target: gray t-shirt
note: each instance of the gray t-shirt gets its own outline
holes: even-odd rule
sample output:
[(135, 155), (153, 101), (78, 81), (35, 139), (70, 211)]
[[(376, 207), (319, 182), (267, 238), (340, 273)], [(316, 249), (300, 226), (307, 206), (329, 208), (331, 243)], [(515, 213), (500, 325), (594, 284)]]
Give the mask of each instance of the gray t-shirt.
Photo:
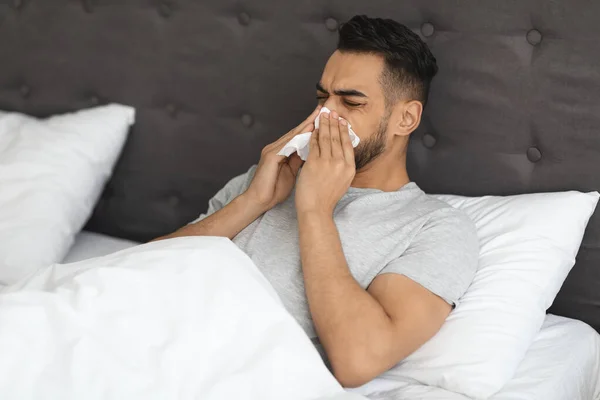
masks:
[[(337, 205), (334, 212), (334, 220), (338, 229), (347, 263), (352, 274), (361, 287), (366, 289), (377, 275), (385, 273), (395, 273), (404, 275), (423, 286), (449, 303), (455, 305), (471, 283), (477, 267), (478, 255), (478, 241), (474, 224), (464, 213), (424, 193), (415, 183), (411, 182), (394, 192), (385, 192), (375, 189), (350, 188)], [(293, 191), (288, 199), (265, 213), (238, 234), (233, 240), (254, 262), (274, 287), (288, 311), (292, 314), (310, 338), (317, 342), (316, 336), (305, 293), (299, 246), (299, 238), (294, 196)], [(253, 166), (248, 172), (234, 178), (210, 200), (207, 214), (201, 214), (197, 221), (217, 211), (247, 189), (257, 167)]]

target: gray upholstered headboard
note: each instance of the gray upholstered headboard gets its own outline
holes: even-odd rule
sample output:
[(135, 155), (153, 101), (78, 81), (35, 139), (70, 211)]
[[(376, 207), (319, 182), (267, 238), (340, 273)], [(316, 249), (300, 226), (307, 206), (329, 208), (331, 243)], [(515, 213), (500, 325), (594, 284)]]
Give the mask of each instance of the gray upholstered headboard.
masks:
[[(314, 105), (314, 85), (336, 43), (338, 24), (357, 13), (396, 19), (418, 32), (431, 48), (441, 69), (433, 84), (430, 102), (421, 127), (413, 136), (409, 159), (411, 177), (428, 192), (473, 195), (600, 189), (600, 2), (589, 0), (509, 0), (505, 1), (385, 0), (292, 1), (268, 0), (0, 0), (0, 108), (44, 116), (112, 101), (136, 106), (137, 122), (115, 172), (87, 228), (117, 236), (145, 240), (178, 228), (205, 209), (208, 198), (229, 179), (257, 161), (260, 148), (294, 126)], [(585, 320), (600, 330), (600, 211), (591, 220), (578, 261), (550, 311)]]

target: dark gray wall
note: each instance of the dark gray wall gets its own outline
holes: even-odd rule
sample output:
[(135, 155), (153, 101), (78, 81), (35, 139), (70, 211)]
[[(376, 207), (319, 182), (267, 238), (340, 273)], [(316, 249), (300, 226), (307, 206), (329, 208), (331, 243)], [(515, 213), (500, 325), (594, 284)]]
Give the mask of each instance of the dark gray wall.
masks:
[[(314, 105), (314, 87), (328, 56), (335, 49), (337, 25), (357, 13), (394, 18), (410, 27), (428, 42), (441, 67), (422, 126), (413, 136), (409, 158), (411, 177), (428, 192), (474, 195), (600, 189), (600, 44), (600, 2), (589, 0), (538, 1), (530, 0), (496, 1), (433, 0), (243, 1), (211, 0), (198, 1), (102, 0), (0, 0), (0, 108), (42, 116), (112, 101), (134, 105), (138, 111), (137, 122), (117, 168), (87, 228), (117, 236), (145, 240), (178, 228), (205, 209), (208, 198), (234, 175), (242, 172), (257, 160), (260, 149), (299, 122)], [(586, 320), (600, 329), (600, 220), (597, 212), (592, 220), (575, 267), (556, 302), (553, 312)]]

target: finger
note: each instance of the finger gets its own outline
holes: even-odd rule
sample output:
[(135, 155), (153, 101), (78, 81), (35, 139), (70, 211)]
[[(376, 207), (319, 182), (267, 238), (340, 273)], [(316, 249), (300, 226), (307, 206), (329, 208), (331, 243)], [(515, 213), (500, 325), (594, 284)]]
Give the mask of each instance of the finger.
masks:
[(340, 135), (340, 126), (339, 121), (340, 123), (339, 115), (334, 111), (331, 112), (330, 127), (331, 151), (332, 156), (335, 158), (344, 158), (344, 155), (341, 142)]
[(308, 132), (312, 132), (315, 128), (314, 123), (315, 119), (317, 118), (322, 107), (319, 104), (313, 111), (304, 121), (278, 140), (278, 145), (280, 141), (281, 142), (286, 142), (290, 140), (295, 136), (302, 133)]
[(308, 117), (300, 124), (294, 129), (298, 133), (307, 132), (307, 130), (305, 130), (308, 126), (313, 124), (319, 113), (322, 107), (321, 105), (318, 105)]
[(299, 170), (303, 163), (302, 159), (299, 157), (297, 153), (293, 153), (289, 158), (288, 164), (294, 176), (297, 176), (297, 174)]
[(310, 140), (310, 145), (309, 149), (310, 149), (308, 157), (308, 160), (320, 157), (320, 150), (318, 142), (319, 141), (320, 131), (321, 130), (317, 129), (312, 133)]
[(320, 117), (320, 124), (318, 141), (318, 145), (320, 149), (320, 157), (331, 157), (331, 141), (330, 124), (331, 118), (327, 113), (323, 113)]
[(350, 136), (348, 125), (347, 121), (344, 119), (340, 119), (339, 130), (340, 128), (340, 140), (345, 160), (354, 164), (355, 161), (354, 150)]
[[(280, 138), (275, 142), (267, 146), (268, 152), (279, 153), (288, 142), (294, 138), (292, 137), (298, 136), (292, 130), (285, 135)], [(310, 132), (314, 130), (314, 124), (310, 123), (312, 124), (307, 125), (305, 130), (299, 133)], [(287, 158), (284, 156), (278, 156), (281, 157), (280, 163)]]
[(278, 149), (278, 150), (281, 148), (295, 136), (301, 133), (311, 131), (310, 124), (306, 126), (306, 130), (300, 131), (296, 131), (296, 129), (293, 129), (288, 132), (272, 144), (272, 146)]
[(273, 143), (273, 147), (278, 151), (290, 140), (295, 136), (301, 133), (310, 132), (314, 131), (314, 122), (323, 106), (319, 105), (313, 111), (303, 122), (293, 129), (288, 132)]

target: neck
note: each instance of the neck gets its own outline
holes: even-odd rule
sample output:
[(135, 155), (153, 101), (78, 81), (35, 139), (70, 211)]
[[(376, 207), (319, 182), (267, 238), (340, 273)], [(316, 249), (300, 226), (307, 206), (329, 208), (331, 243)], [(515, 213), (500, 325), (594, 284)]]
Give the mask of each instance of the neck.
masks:
[(370, 188), (377, 189), (388, 192), (395, 191), (399, 189), (410, 182), (406, 167), (406, 157), (405, 152), (401, 157), (393, 156), (390, 152), (386, 152), (368, 164), (363, 168), (357, 172), (351, 186), (357, 188)]

